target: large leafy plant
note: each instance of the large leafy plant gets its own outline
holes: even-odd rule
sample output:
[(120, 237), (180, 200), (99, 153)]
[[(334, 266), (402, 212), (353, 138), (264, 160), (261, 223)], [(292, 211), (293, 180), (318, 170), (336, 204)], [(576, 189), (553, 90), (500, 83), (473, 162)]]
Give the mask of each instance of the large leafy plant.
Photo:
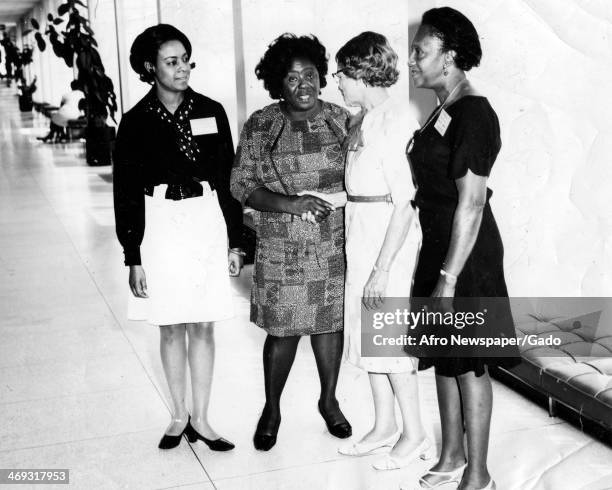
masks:
[[(90, 26), (87, 18), (81, 15), (80, 7), (86, 9), (87, 5), (80, 0), (67, 0), (62, 4), (58, 6), (56, 15), (49, 13), (47, 17), (48, 21), (44, 34), (48, 39), (56, 56), (63, 59), (68, 67), (77, 67), (77, 79), (85, 95), (87, 110), (88, 124), (99, 127), (105, 126), (108, 115), (114, 120), (114, 116), (117, 110), (117, 102), (112, 81), (105, 73), (105, 69), (98, 51), (94, 33)], [(35, 19), (31, 19), (31, 25), (36, 30), (35, 37), (39, 50), (44, 51), (47, 46), (39, 24)]]

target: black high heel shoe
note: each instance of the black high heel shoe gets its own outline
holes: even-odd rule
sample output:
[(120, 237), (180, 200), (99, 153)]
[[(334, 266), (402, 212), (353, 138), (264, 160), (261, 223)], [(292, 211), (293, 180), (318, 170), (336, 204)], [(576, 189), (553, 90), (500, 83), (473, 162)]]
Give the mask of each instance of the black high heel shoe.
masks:
[(198, 439), (203, 441), (211, 450), (216, 451), (228, 451), (234, 449), (235, 445), (229, 441), (223, 438), (219, 438), (215, 440), (208, 439), (203, 436), (196, 431), (191, 424), (189, 420), (185, 429), (185, 432), (190, 443), (195, 443)]
[(277, 440), (277, 435), (279, 428), (281, 419), (280, 416), (271, 433), (265, 433), (261, 432), (260, 425), (262, 425), (263, 413), (262, 413), (255, 433), (253, 437), (253, 441), (255, 449), (263, 451), (267, 451), (271, 449), (276, 444)]
[(352, 434), (352, 428), (350, 424), (339, 409), (337, 410), (344, 420), (340, 422), (335, 421), (330, 418), (330, 414), (324, 412), (321, 407), (321, 403), (319, 400), (318, 405), (318, 409), (320, 413), (326, 424), (328, 431), (334, 436), (342, 439), (349, 438)]
[(177, 447), (180, 443), (183, 435), (186, 434), (187, 428), (190, 426), (189, 421), (182, 432), (178, 435), (172, 435), (164, 434), (158, 445), (158, 449), (168, 450)]
[(52, 133), (48, 133), (48, 134), (44, 136), (38, 137), (36, 139), (41, 141), (45, 143), (52, 139), (53, 138), (53, 134)]

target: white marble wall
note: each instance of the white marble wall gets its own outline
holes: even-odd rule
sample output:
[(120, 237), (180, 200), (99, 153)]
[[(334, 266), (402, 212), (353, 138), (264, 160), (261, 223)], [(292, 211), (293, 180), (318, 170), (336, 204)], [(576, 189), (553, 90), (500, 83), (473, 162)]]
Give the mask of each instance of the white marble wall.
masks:
[[(38, 79), (38, 89), (33, 95), (34, 101), (47, 102), (55, 105), (59, 105), (63, 94), (70, 91), (70, 83), (73, 79), (73, 70), (67, 66), (63, 59), (58, 58), (53, 52), (51, 45), (46, 37), (45, 38), (47, 45), (46, 50), (42, 53), (35, 47), (33, 58), (33, 64), (31, 70), (32, 75), (36, 75)], [(43, 0), (40, 5), (36, 7), (28, 18), (34, 18), (40, 23), (40, 30), (44, 33), (47, 23), (47, 14), (51, 13), (55, 16), (57, 12), (57, 7), (61, 2), (58, 0)], [(34, 38), (32, 33), (27, 36), (29, 45), (36, 46)]]
[(158, 23), (157, 5), (156, 0), (123, 0), (117, 2), (119, 13), (119, 46), (121, 54), (121, 62), (124, 109), (129, 109), (149, 91), (150, 87), (149, 85), (141, 81), (129, 65), (129, 50), (136, 36), (141, 33), (144, 29)]
[(236, 80), (236, 62), (234, 46), (234, 25), (232, 0), (202, 2), (201, 0), (162, 0), (161, 5), (161, 22), (174, 25), (186, 34), (192, 44), (192, 59), (197, 65), (191, 74), (190, 87), (222, 103), (227, 113), (232, 129), (235, 143), (237, 143), (238, 115)]
[[(292, 0), (242, 0), (243, 19), (244, 52), (247, 94), (247, 114), (271, 102), (261, 82), (256, 79), (254, 69), (270, 42), (279, 35), (285, 32), (292, 32), (299, 35), (314, 33), (326, 47), (330, 55), (329, 73), (336, 71), (335, 54), (344, 43), (361, 32), (368, 30), (379, 32), (387, 36), (391, 45), (397, 52), (400, 59), (399, 64), (403, 72), (398, 82), (391, 91), (399, 97), (408, 97), (408, 78), (405, 70), (408, 52), (408, 33), (407, 26), (412, 17), (410, 3), (403, 0), (355, 0), (350, 2), (343, 0), (314, 0), (307, 2)], [(328, 86), (322, 90), (322, 98), (340, 104), (343, 100), (338, 91), (336, 84), (330, 75), (327, 80)]]
[[(120, 64), (123, 65), (124, 60), (128, 60), (122, 55), (121, 61), (118, 55), (117, 34), (115, 14), (114, 0), (98, 0), (95, 2), (90, 2), (89, 9), (89, 15), (90, 25), (94, 32), (98, 44), (97, 48), (103, 63), (106, 75), (112, 80), (114, 85), (118, 103), (118, 113), (116, 116), (118, 122), (124, 109), (122, 105), (123, 100), (119, 74)], [(121, 66), (122, 72), (128, 70), (129, 66)]]
[(608, 162), (612, 153), (612, 99), (609, 95), (612, 66), (612, 13), (606, 0), (526, 0), (520, 1), (449, 0), (425, 3), (435, 6), (449, 5), (462, 11), (474, 22), (481, 37), (484, 55), (482, 65), (471, 74), (473, 81), (489, 98), (501, 119), (503, 146), (490, 182), (495, 192), (492, 203), (504, 240), (506, 254), (505, 263), (510, 294), (517, 296), (612, 296), (612, 168)]
[[(121, 28), (115, 31), (113, 0), (99, 0), (92, 21), (109, 74), (118, 86), (117, 37), (119, 42), (124, 110), (132, 106), (148, 88), (133, 75), (126, 59), (134, 36), (159, 18), (180, 28), (192, 39), (197, 67), (193, 72), (192, 86), (225, 104), (235, 135), (245, 116), (271, 102), (253, 70), (269, 42), (283, 32), (316, 33), (331, 54), (330, 72), (335, 70), (334, 54), (346, 40), (366, 29), (385, 33), (399, 54), (403, 74), (394, 91), (398, 96), (408, 96), (409, 84), (406, 68), (409, 36), (413, 35), (423, 10), (436, 6), (449, 5), (463, 11), (475, 24), (481, 36), (484, 54), (482, 66), (472, 71), (470, 77), (491, 102), (501, 119), (503, 147), (489, 182), (494, 191), (492, 203), (503, 237), (506, 251), (505, 264), (510, 292), (514, 296), (612, 295), (612, 169), (607, 160), (612, 151), (612, 98), (608, 95), (612, 70), (612, 11), (607, 0), (321, 0), (300, 1), (294, 0), (162, 0), (160, 13), (155, 0), (118, 0)], [(428, 92), (410, 89), (410, 97), (424, 118), (435, 102)], [(321, 96), (329, 101), (342, 102), (331, 77)], [(57, 78), (49, 60), (36, 64), (45, 81)], [(51, 102), (62, 91), (44, 86), (41, 93)], [(242, 28), (236, 38), (235, 13), (241, 13)]]

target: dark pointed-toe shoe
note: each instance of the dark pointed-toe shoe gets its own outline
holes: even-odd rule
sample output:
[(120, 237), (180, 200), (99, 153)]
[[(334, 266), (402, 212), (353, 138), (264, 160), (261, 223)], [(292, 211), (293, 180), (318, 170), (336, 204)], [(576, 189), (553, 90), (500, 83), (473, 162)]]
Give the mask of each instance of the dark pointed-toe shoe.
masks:
[(333, 417), (332, 414), (327, 413), (322, 410), (320, 403), (319, 402), (318, 408), (321, 415), (324, 420), (328, 430), (333, 436), (343, 439), (351, 437), (352, 433), (352, 428), (350, 424), (339, 409), (336, 417)]
[(189, 442), (193, 443), (199, 440), (203, 441), (211, 450), (216, 451), (228, 451), (234, 449), (235, 445), (229, 441), (223, 438), (219, 438), (214, 440), (208, 439), (203, 436), (195, 430), (189, 421), (186, 427), (185, 432), (188, 438)]
[(186, 433), (187, 425), (184, 430), (178, 435), (172, 435), (164, 434), (159, 443), (157, 448), (165, 450), (170, 449), (177, 447), (180, 443), (183, 436)]
[(264, 419), (264, 413), (262, 413), (255, 433), (253, 439), (255, 449), (262, 451), (268, 451), (277, 443), (277, 435), (280, 425), (281, 420), (279, 415), (277, 423), (270, 429), (265, 429), (261, 426), (266, 426), (268, 421)]
[(261, 451), (269, 451), (276, 443), (277, 439), (277, 435), (265, 434), (258, 434), (256, 433), (253, 438), (254, 448)]

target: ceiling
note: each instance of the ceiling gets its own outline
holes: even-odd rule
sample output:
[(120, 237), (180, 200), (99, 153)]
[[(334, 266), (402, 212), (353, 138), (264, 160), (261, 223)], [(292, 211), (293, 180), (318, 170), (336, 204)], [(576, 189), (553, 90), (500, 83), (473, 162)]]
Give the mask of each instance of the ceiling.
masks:
[(42, 0), (0, 0), (0, 24), (5, 23), (17, 23), (22, 16), (33, 8), (37, 4)]

